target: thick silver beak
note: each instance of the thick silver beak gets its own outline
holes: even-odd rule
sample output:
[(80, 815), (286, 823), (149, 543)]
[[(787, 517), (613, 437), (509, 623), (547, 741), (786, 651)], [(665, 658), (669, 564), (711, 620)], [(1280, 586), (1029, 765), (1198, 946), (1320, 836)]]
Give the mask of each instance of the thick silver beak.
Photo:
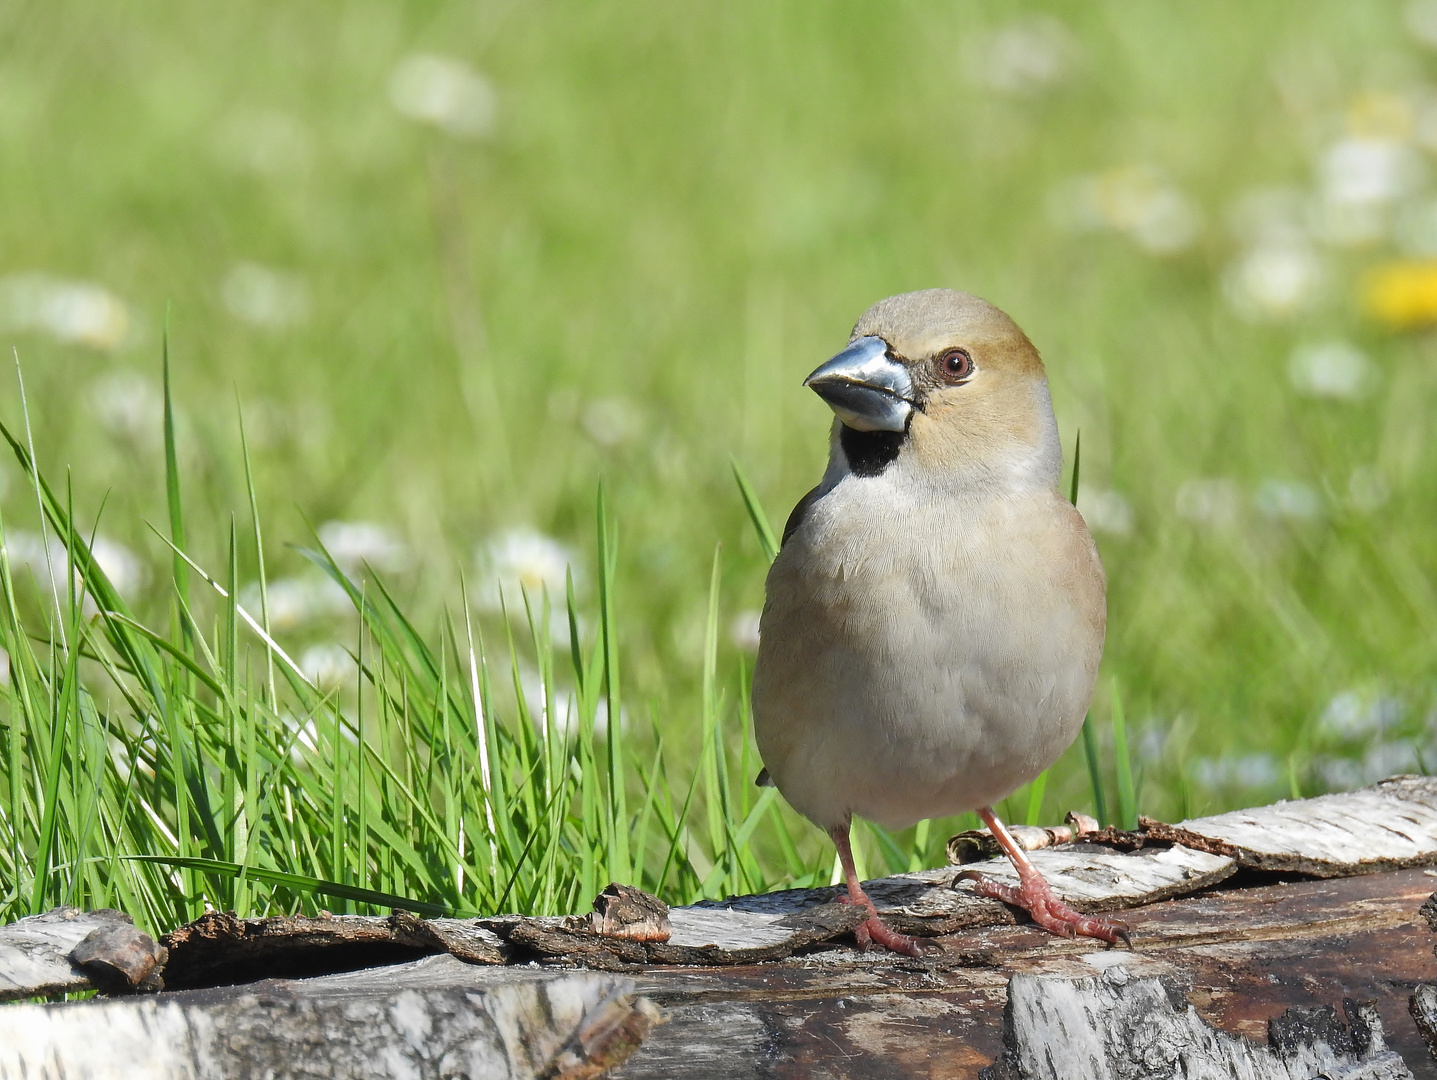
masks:
[(913, 384), (905, 366), (888, 356), (888, 345), (883, 339), (870, 336), (859, 339), (811, 373), (803, 383), (821, 396), (846, 426), (861, 431), (905, 431), (913, 408)]

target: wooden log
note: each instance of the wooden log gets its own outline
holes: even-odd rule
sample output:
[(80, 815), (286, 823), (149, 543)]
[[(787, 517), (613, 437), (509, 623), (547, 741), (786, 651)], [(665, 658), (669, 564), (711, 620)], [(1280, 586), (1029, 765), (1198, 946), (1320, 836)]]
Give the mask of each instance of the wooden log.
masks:
[(1234, 857), (1243, 867), (1316, 876), (1342, 876), (1437, 863), (1437, 777), (1398, 776), (1362, 790), (1291, 801), (1163, 826), (1154, 823), (1144, 832), (1193, 847)]
[(94, 989), (91, 973), (71, 959), (71, 953), (93, 934), (119, 930), (126, 947), (135, 948), (137, 956), (122, 960), (112, 948), (90, 948), (81, 959), (102, 961), (106, 967), (113, 961), (139, 973), (133, 985), (137, 985), (154, 970), (155, 963), (146, 966), (138, 954), (150, 950), (153, 960), (159, 960), (157, 944), (148, 936), (134, 928), (129, 915), (109, 909), (87, 912), (71, 907), (59, 907), (40, 915), (24, 918), (0, 928), (0, 1001)]
[[(1437, 1076), (1408, 1005), (1414, 988), (1437, 981), (1432, 935), (1419, 912), (1437, 880), (1414, 870), (1209, 890), (1128, 912), (1141, 952), (1137, 954), (1052, 937), (1029, 925), (976, 926), (935, 941), (933, 954), (920, 960), (836, 946), (775, 962), (720, 967), (651, 965), (623, 975), (522, 966), (468, 965), (442, 955), (364, 972), (81, 1003), (0, 1008), (0, 1076), (99, 1076), (254, 1077), (292, 1075), (379, 1077), (581, 1075), (582, 1054), (600, 1054), (607, 1030), (620, 1050), (634, 1041), (627, 1033), (645, 1025), (649, 1033), (629, 1059), (603, 1075), (614, 1080), (728, 1080), (750, 1076), (831, 1077), (859, 1080), (912, 1076), (973, 1080), (1002, 1057), (1009, 982), (1016, 976), (1062, 981), (1107, 979), (1111, 965), (1123, 966), (1132, 980), (1156, 978), (1176, 1014), (1190, 1006), (1204, 1025), (1239, 1049), (1251, 1042), (1254, 1060), (1279, 1060), (1295, 1027), (1270, 1024), (1295, 1007), (1330, 1035), (1345, 998), (1372, 1003), (1384, 1043), (1417, 1078)], [(1342, 1022), (1357, 1057), (1340, 1068), (1367, 1067), (1379, 1051), (1353, 1034), (1377, 1030), (1377, 1021)], [(610, 995), (636, 994), (628, 1013), (599, 1006)], [(670, 1018), (655, 1028), (645, 997)], [(1169, 1076), (1159, 1068), (1113, 1076)], [(534, 1026), (552, 1012), (552, 1029)], [(1335, 1035), (1327, 1046), (1348, 1053)]]
[[(1061, 899), (1083, 910), (1100, 911), (1138, 906), (1212, 887), (1234, 873), (1237, 865), (1231, 857), (1174, 846), (1126, 853), (1088, 845), (1069, 845), (1031, 851), (1028, 858), (1045, 876)], [(951, 867), (872, 880), (863, 885), (885, 920), (903, 932), (932, 936), (953, 933), (966, 927), (1012, 924), (1018, 918), (1007, 905), (975, 895), (966, 883), (955, 881), (958, 871)], [(723, 910), (738, 915), (783, 915), (795, 913), (835, 897), (832, 888), (786, 891), (696, 905), (696, 909)], [(1011, 885), (1017, 883), (1016, 872), (1005, 858), (965, 866)], [(675, 909), (673, 916), (677, 921), (683, 909)]]
[[(668, 940), (654, 940), (658, 916), (646, 906), (635, 937), (595, 931), (609, 916), (537, 917), (504, 916), (474, 920), (420, 919), (400, 911), (389, 917), (339, 916), (242, 919), (212, 912), (164, 937), (170, 958), (164, 975), (171, 988), (192, 988), (248, 981), (267, 976), (317, 975), (412, 959), (425, 953), (444, 951), (475, 963), (504, 963), (535, 954), (612, 972), (647, 963), (726, 965), (774, 961), (849, 935), (863, 917), (856, 908), (836, 903), (836, 889), (797, 890), (704, 903), (668, 911)], [(1233, 859), (1176, 846), (1128, 854), (1081, 845), (1033, 852), (1031, 857), (1066, 901), (1088, 910), (1127, 908), (1209, 888), (1235, 871)], [(1011, 924), (1019, 918), (1004, 904), (975, 895), (965, 883), (954, 887), (955, 870), (943, 869), (874, 880), (865, 886), (885, 918), (904, 931), (933, 936), (975, 926)], [(975, 865), (995, 878), (1015, 882), (1016, 874), (1005, 859)]]
[[(1126, 907), (1139, 954), (1057, 939), (1019, 922), (1012, 909), (952, 886), (954, 867), (869, 882), (868, 889), (890, 923), (940, 936), (922, 960), (854, 950), (850, 934), (859, 911), (834, 903), (835, 889), (815, 889), (705, 903), (669, 912), (669, 940), (657, 941), (662, 912), (647, 903), (585, 917), (425, 920), (412, 917), (245, 920), (213, 914), (172, 936), (171, 973), (202, 989), (147, 998), (0, 1010), (0, 1075), (265, 1076), (279, 1074), (390, 1076), (489, 1075), (640, 1078), (825, 1075), (857, 1080), (907, 1074), (957, 1078), (1038, 1076), (1230, 1076), (1386, 1080), (1437, 1075), (1426, 1041), (1437, 1031), (1437, 965), (1424, 915), (1437, 924), (1436, 878), (1419, 869), (1386, 869), (1436, 857), (1437, 782), (1399, 777), (1350, 796), (1325, 797), (1110, 837), (1139, 850), (1081, 843), (1035, 851), (1031, 857), (1068, 901), (1092, 909)], [(1092, 1054), (1062, 1057), (1044, 1074), (1057, 1016)], [(272, 972), (275, 959), (308, 978), (215, 986)], [(624, 969), (569, 973), (522, 963), (537, 956), (543, 963)], [(1265, 869), (1310, 872), (1307, 879), (1275, 881)], [(978, 868), (1011, 881), (1011, 868), (999, 859)], [(377, 963), (390, 967), (328, 975), (319, 972)], [(93, 925), (70, 930), (64, 957)], [(1323, 853), (1324, 836), (1348, 837)], [(1231, 878), (1240, 862), (1258, 872)]]
[(401, 966), (297, 981), (272, 980), (246, 987), (54, 1006), (16, 1005), (0, 1010), (0, 1076), (55, 1080), (89, 1077), (161, 1078), (314, 1076), (355, 1078), (490, 1076), (529, 1080), (586, 1080), (618, 1065), (638, 1047), (661, 1017), (655, 1005), (634, 994), (632, 980), (600, 973), (519, 971), (468, 965), (449, 956), (436, 956)]
[[(650, 969), (635, 976), (638, 990), (664, 1007), (670, 1019), (620, 1071), (614, 1080), (659, 1080), (679, 1075), (696, 1080), (751, 1076), (841, 1076), (849, 1080), (918, 1076), (973, 1080), (1003, 1056), (1008, 984), (1017, 975), (1069, 980), (1102, 978), (1112, 964), (1127, 967), (1132, 977), (1157, 976), (1176, 1011), (1192, 1005), (1203, 1025), (1263, 1060), (1274, 1055), (1272, 1021), (1300, 1018), (1313, 1010), (1335, 1018), (1347, 998), (1376, 1005), (1364, 1008), (1364, 1027), (1381, 1026), (1386, 1050), (1396, 1054), (1415, 1078), (1437, 1078), (1437, 1070), (1407, 1009), (1412, 987), (1437, 977), (1431, 935), (1417, 910), (1437, 882), (1415, 869), (1396, 873), (1216, 890), (1151, 905), (1128, 914), (1142, 951), (1103, 950), (1091, 942), (1059, 940), (1030, 926), (972, 928), (935, 942), (939, 952), (919, 962), (876, 952), (828, 951), (773, 964), (722, 969)], [(1111, 1076), (1156, 1078), (1185, 1075), (1179, 1071), (1123, 1071), (1114, 1064)], [(1242, 1072), (1196, 1072), (1192, 1076), (1229, 1077)], [(1090, 1074), (1076, 1069), (1058, 1074), (1078, 1080)]]
[(331, 915), (240, 919), (229, 913), (211, 912), (163, 937), (169, 955), (164, 974), (168, 986), (178, 989), (240, 983), (268, 977), (326, 974), (412, 960), (430, 953), (449, 952), (470, 963), (503, 964), (512, 952), (497, 934), (477, 920), (422, 919), (398, 910), (389, 917)]
[(1318, 1077), (1347, 1080), (1412, 1080), (1413, 1075), (1399, 1055), (1387, 1049), (1381, 1018), (1371, 1004), (1343, 1001), (1351, 1028), (1340, 1023), (1332, 1006), (1291, 1009), (1270, 1021), (1267, 1046), (1219, 1031), (1205, 1022), (1184, 995), (1189, 986), (1184, 974), (1170, 965), (1131, 956), (1117, 956), (1099, 972), (1015, 974), (1009, 986), (1002, 1056), (984, 1075), (990, 1080), (1116, 1080), (1120, 1077), (1199, 1077), (1271, 1080)]
[[(856, 923), (854, 911), (832, 906), (838, 894), (832, 889), (805, 889), (712, 902), (671, 910), (665, 927), (661, 903), (625, 886), (610, 886), (618, 893), (600, 895), (596, 912), (588, 917), (554, 918), (493, 917), (479, 920), (420, 920), (413, 917), (243, 920), (213, 914), (165, 939), (172, 952), (169, 980), (175, 986), (198, 986), (275, 974), (311, 974), (406, 959), (405, 949), (450, 952), (475, 962), (498, 963), (536, 954), (612, 971), (643, 963), (740, 964), (779, 959), (847, 935)], [(1069, 843), (1033, 851), (1029, 856), (1064, 901), (1088, 911), (1128, 909), (1215, 886), (1241, 866), (1336, 877), (1437, 861), (1437, 778), (1398, 777), (1358, 792), (1320, 797), (1169, 825), (1149, 821), (1139, 833), (1105, 835), (1110, 843), (1140, 849), (1131, 853), (1092, 843)], [(885, 920), (902, 932), (930, 936), (1013, 922), (1020, 917), (1004, 904), (976, 895), (947, 868), (868, 881), (866, 888)], [(967, 865), (997, 880), (1016, 883), (1016, 874), (1004, 858)], [(961, 844), (966, 859), (983, 838), (969, 836)]]

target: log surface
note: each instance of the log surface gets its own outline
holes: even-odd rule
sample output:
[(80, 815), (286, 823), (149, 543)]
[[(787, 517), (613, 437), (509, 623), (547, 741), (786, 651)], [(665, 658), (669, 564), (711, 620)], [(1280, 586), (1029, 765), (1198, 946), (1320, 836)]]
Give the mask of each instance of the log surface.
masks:
[[(1099, 911), (1135, 907), (1214, 886), (1235, 872), (1238, 866), (1233, 858), (1176, 846), (1125, 853), (1093, 845), (1078, 844), (1030, 851), (1030, 861), (1048, 880), (1061, 899), (1084, 910)], [(966, 927), (1011, 924), (1016, 918), (1009, 906), (974, 894), (966, 882), (958, 881), (959, 868), (946, 868), (892, 876), (864, 883), (864, 888), (886, 921), (905, 932), (929, 935), (950, 933)], [(834, 899), (835, 889), (801, 889), (709, 902), (688, 910), (727, 911), (736, 916), (761, 916), (777, 919)], [(961, 871), (975, 871), (1009, 884), (1017, 884), (1017, 874), (1006, 858), (966, 864)]]
[[(729, 899), (664, 912), (639, 896), (622, 894), (636, 909), (565, 918), (418, 919), (411, 915), (243, 920), (215, 913), (171, 935), (166, 979), (197, 989), (116, 1000), (0, 1007), (0, 1080), (6, 1077), (434, 1077), (463, 1075), (548, 1078), (927, 1077), (1005, 1079), (1168, 1076), (1383, 1080), (1437, 1077), (1429, 1041), (1437, 1046), (1436, 873), (1416, 868), (1437, 858), (1437, 782), (1401, 777), (1361, 792), (1224, 815), (1036, 851), (1031, 856), (1069, 902), (1094, 909), (1126, 907), (1137, 953), (1057, 939), (1017, 920), (1011, 908), (973, 895), (953, 867), (870, 882), (869, 891), (891, 923), (934, 936), (922, 960), (855, 951), (851, 930), (860, 914), (825, 888)], [(77, 988), (69, 950), (114, 913), (87, 922), (59, 912), (0, 930), (0, 964), (13, 952), (43, 969), (47, 987)], [(1012, 872), (997, 862), (969, 866), (1001, 878)], [(289, 977), (254, 980), (277, 966)]]
[(1205, 840), (1246, 867), (1319, 876), (1340, 876), (1437, 863), (1437, 777), (1395, 777), (1363, 790), (1291, 801), (1179, 823), (1171, 829), (1180, 842), (1201, 846)]
[(91, 975), (71, 960), (70, 954), (94, 932), (132, 926), (129, 916), (114, 910), (86, 912), (70, 907), (60, 907), (40, 915), (24, 918), (0, 928), (0, 1001), (92, 989)]
[[(301, 980), (268, 980), (248, 986), (66, 1005), (12, 1005), (0, 1011), (0, 1076), (50, 1080), (111, 1077), (150, 1080), (299, 1076), (320, 1078), (415, 1077), (508, 1077), (518, 1080), (583, 1075), (586, 1059), (622, 1049), (623, 1023), (635, 1014), (653, 1017), (652, 1006), (634, 996), (632, 980), (603, 973), (504, 970), (469, 965), (449, 956), (437, 956), (395, 967)], [(585, 1048), (585, 1028), (598, 1029)]]
[[(1270, 1041), (1270, 1023), (1292, 1009), (1328, 1009), (1351, 1037), (1342, 1002), (1372, 1002), (1387, 1047), (1417, 1079), (1437, 1080), (1437, 1069), (1408, 1007), (1414, 989), (1437, 980), (1434, 936), (1418, 911), (1437, 881), (1416, 869), (1395, 873), (1224, 889), (1156, 904), (1124, 915), (1134, 930), (1136, 953), (1058, 940), (1028, 925), (975, 928), (937, 940), (942, 951), (921, 961), (836, 950), (769, 965), (723, 969), (650, 969), (635, 975), (637, 989), (667, 1010), (670, 1019), (614, 1077), (629, 1080), (660, 1080), (680, 1061), (736, 1063), (731, 1073), (720, 1064), (677, 1074), (707, 1080), (724, 1076), (880, 1078), (910, 1076), (976, 1080), (986, 1068), (995, 1080), (1012, 1080), (1022, 1072), (1001, 1072), (1005, 1044), (1034, 1047), (1038, 1031), (1004, 1024), (1010, 981), (1020, 976), (1085, 984), (1122, 966), (1135, 978), (1157, 977), (1177, 1009), (1191, 1006), (1213, 1045), (1224, 1042), (1238, 1059), (1283, 1063)], [(1113, 1076), (1157, 1078), (1183, 1074), (1165, 1066), (1125, 1071), (1079, 1068), (1064, 1056), (1063, 1080)], [(1228, 1077), (1242, 1072), (1204, 1071), (1195, 1065), (1191, 1076)], [(1297, 1068), (1275, 1076), (1313, 1077)]]
[[(1399, 1078), (1395, 1060), (1361, 1050), (1343, 1000), (1374, 1003), (1360, 1031), (1381, 1030), (1383, 1045), (1416, 1078), (1437, 1076), (1409, 1002), (1417, 988), (1437, 981), (1434, 936), (1419, 911), (1437, 880), (1414, 868), (1390, 873), (1213, 890), (1129, 912), (1138, 953), (1055, 939), (1025, 924), (974, 928), (936, 940), (933, 954), (919, 961), (836, 946), (777, 962), (707, 967), (648, 966), (622, 974), (535, 966), (473, 965), (442, 955), (364, 972), (102, 1001), (0, 1008), (0, 1076), (273, 1076), (433, 1077), (461, 1075), (456, 1062), (476, 1076), (566, 1076), (550, 1067), (603, 1000), (618, 999), (620, 1018), (645, 1018), (640, 999), (663, 1011), (668, 1022), (648, 1027), (632, 1058), (603, 1075), (622, 1078), (842, 1077), (857, 1080), (910, 1076), (976, 1079), (985, 1068), (995, 1080), (1046, 1074), (1011, 1070), (1041, 1058), (1041, 1030), (1023, 1019), (1070, 1002), (1098, 1028), (1120, 1018), (1153, 1034), (1152, 1047), (1168, 1046), (1156, 1033), (1183, 1031), (1222, 1062), (1254, 1062), (1253, 1079), (1317, 1074), (1271, 1068), (1308, 1059), (1271, 1041), (1271, 1024), (1292, 1009), (1325, 1011), (1323, 1024), (1307, 1024), (1345, 1064), (1329, 1076)], [(1174, 1076), (1144, 1057), (1128, 1071), (1066, 1070), (1064, 1080), (1095, 1076)], [(1007, 1030), (1003, 1016), (1011, 994), (1015, 1002)], [(1245, 1075), (1196, 1069), (1191, 1076)], [(599, 1031), (624, 1026), (595, 1018)]]
[(1015, 974), (1009, 986), (1008, 1030), (1014, 1036), (989, 1074), (995, 1080), (1069, 1080), (1078, 1075), (1106, 1080), (1136, 1076), (1170, 1076), (1224, 1078), (1239, 1080), (1304, 1080), (1319, 1076), (1349, 1080), (1413, 1080), (1400, 1055), (1386, 1048), (1383, 1026), (1374, 1008), (1347, 999), (1343, 1004), (1349, 1024), (1343, 1025), (1332, 1006), (1291, 1010), (1271, 1021), (1266, 1046), (1210, 1027), (1182, 994), (1183, 974), (1163, 964), (1130, 962), (1109, 964), (1099, 973)]
[[(476, 920), (420, 919), (401, 912), (389, 917), (340, 916), (243, 919), (214, 912), (164, 937), (170, 956), (164, 977), (171, 988), (191, 988), (247, 981), (269, 974), (293, 976), (320, 974), (412, 959), (429, 952), (448, 952), (475, 963), (503, 963), (540, 957), (563, 958), (598, 969), (621, 970), (644, 964), (733, 965), (775, 961), (849, 936), (863, 917), (857, 909), (836, 902), (836, 888), (788, 891), (698, 904), (668, 911), (667, 940), (646, 940), (650, 935), (596, 932), (596, 918), (503, 916)], [(1125, 854), (1094, 845), (1033, 851), (1031, 858), (1065, 900), (1088, 910), (1131, 908), (1216, 885), (1237, 870), (1234, 858), (1174, 846)], [(975, 895), (952, 867), (874, 880), (865, 885), (883, 916), (898, 928), (930, 937), (970, 927), (1013, 924), (1018, 916), (1004, 904)], [(1016, 875), (1005, 859), (968, 866), (1005, 881), (1016, 882)]]

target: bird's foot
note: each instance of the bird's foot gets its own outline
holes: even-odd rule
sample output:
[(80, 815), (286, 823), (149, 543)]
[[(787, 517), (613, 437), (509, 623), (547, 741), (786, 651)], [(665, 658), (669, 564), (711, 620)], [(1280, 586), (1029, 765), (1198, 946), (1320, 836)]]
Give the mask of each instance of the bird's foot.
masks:
[(839, 903), (852, 904), (866, 910), (870, 917), (855, 928), (854, 932), (860, 951), (866, 951), (874, 944), (903, 955), (920, 958), (924, 955), (924, 948), (915, 938), (899, 933), (889, 927), (879, 918), (876, 908), (870, 901), (866, 903), (841, 896)]
[(953, 880), (971, 879), (975, 893), (1024, 909), (1036, 924), (1054, 934), (1068, 938), (1093, 937), (1115, 945), (1120, 941), (1132, 949), (1129, 927), (1121, 921), (1078, 912), (1058, 899), (1048, 882), (1040, 874), (1020, 875), (1019, 886), (1007, 885), (974, 871), (965, 871)]

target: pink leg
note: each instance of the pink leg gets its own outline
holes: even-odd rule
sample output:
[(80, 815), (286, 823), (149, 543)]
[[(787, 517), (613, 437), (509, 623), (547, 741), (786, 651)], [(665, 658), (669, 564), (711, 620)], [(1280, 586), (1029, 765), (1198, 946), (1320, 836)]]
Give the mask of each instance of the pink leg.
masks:
[(898, 933), (887, 926), (878, 916), (876, 908), (863, 890), (858, 879), (850, 843), (849, 825), (831, 829), (830, 834), (837, 848), (847, 885), (848, 895), (842, 902), (866, 909), (870, 917), (854, 930), (860, 950), (866, 950), (872, 942), (894, 952), (916, 957), (923, 956), (923, 949), (915, 939)]
[(984, 877), (975, 871), (968, 871), (958, 875), (958, 879), (971, 879), (974, 883), (974, 892), (1026, 910), (1036, 924), (1055, 934), (1070, 938), (1082, 936), (1094, 937), (1115, 945), (1120, 940), (1132, 948), (1128, 926), (1117, 920), (1080, 913), (1060, 901), (990, 807), (981, 807), (978, 812), (1018, 872), (1020, 884), (1016, 887), (1003, 884)]

